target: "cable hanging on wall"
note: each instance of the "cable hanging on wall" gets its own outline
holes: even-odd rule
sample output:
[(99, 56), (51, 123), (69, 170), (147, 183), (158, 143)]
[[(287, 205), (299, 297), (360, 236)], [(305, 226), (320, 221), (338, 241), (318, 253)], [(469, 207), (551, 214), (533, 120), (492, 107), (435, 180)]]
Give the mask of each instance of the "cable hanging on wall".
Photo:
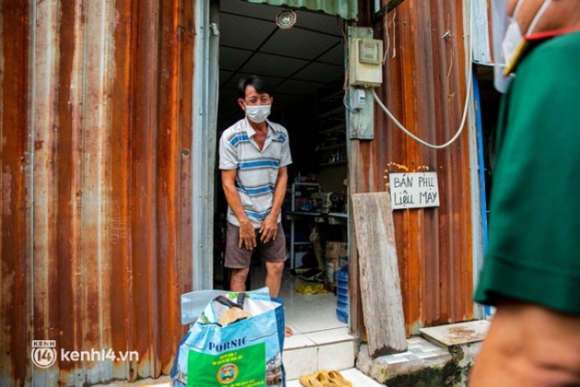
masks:
[[(421, 144), (433, 149), (442, 149), (447, 147), (457, 140), (462, 132), (466, 121), (469, 104), (469, 100), (471, 93), (473, 70), (470, 59), (473, 35), (472, 9), (473, 5), (470, 3), (469, 14), (469, 34), (467, 52), (468, 57), (466, 62), (468, 63), (469, 67), (466, 72), (468, 75), (468, 79), (464, 107), (460, 125), (455, 134), (450, 140), (443, 144), (439, 145), (431, 144), (419, 138), (402, 125), (383, 103), (378, 96), (373, 88), (372, 92), (374, 99), (381, 108), (394, 123), (400, 129), (407, 135)], [(441, 38), (446, 38), (450, 36), (448, 32)]]

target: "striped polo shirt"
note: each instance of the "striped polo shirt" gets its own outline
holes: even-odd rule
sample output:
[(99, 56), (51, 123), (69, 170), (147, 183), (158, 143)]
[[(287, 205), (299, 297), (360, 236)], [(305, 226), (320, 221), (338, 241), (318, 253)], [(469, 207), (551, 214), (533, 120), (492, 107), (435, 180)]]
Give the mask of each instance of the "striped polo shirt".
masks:
[[(264, 218), (270, 213), (273, 201), (274, 191), (279, 169), (292, 163), (287, 130), (281, 125), (267, 121), (268, 127), (268, 133), (261, 151), (254, 139), (255, 131), (245, 118), (225, 130), (221, 137), (219, 145), (219, 170), (238, 170), (236, 177), (236, 187), (244, 210), (252, 224), (255, 228), (259, 228)], [(228, 206), (227, 221), (239, 227), (239, 220)], [(277, 222), (281, 222), (280, 214)]]

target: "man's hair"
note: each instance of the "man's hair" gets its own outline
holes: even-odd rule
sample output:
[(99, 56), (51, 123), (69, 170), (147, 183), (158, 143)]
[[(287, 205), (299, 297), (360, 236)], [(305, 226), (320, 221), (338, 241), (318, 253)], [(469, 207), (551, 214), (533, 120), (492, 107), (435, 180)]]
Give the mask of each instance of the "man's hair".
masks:
[(245, 91), (247, 86), (253, 86), (256, 91), (260, 94), (264, 94), (265, 93), (272, 97), (272, 91), (269, 85), (264, 80), (254, 75), (250, 75), (252, 76), (245, 77), (239, 80), (238, 85), (239, 98), (245, 99)]

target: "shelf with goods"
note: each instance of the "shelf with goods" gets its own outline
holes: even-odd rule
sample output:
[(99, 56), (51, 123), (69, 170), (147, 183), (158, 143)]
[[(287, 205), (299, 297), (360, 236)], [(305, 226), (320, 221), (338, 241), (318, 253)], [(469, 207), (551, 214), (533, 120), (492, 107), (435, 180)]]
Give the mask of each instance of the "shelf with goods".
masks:
[(288, 241), (290, 256), (290, 270), (296, 269), (296, 254), (300, 248), (306, 247), (310, 248), (312, 243), (308, 240), (297, 240), (298, 235), (309, 235), (310, 231), (307, 223), (321, 214), (316, 212), (303, 210), (302, 206), (306, 205), (310, 200), (310, 196), (312, 192), (320, 192), (320, 184), (313, 182), (293, 182), (290, 190), (291, 198), (290, 210), (286, 212), (284, 217), (290, 224), (290, 232)]
[(318, 161), (320, 167), (324, 167), (336, 165), (342, 165), (346, 164), (347, 156), (346, 143), (337, 143), (329, 145), (320, 146), (316, 149), (319, 155)]
[(335, 166), (345, 165), (347, 162), (347, 160), (342, 160), (338, 161), (335, 161), (323, 163), (319, 164), (319, 167), (323, 168)]
[(319, 151), (323, 151), (332, 150), (341, 149), (346, 147), (346, 143), (338, 143), (336, 144), (329, 145), (327, 146), (323, 146), (319, 148)]
[(328, 129), (323, 130), (319, 131), (319, 135), (324, 135), (339, 132), (345, 132), (346, 130), (346, 124), (343, 122), (335, 126)]
[(330, 166), (346, 164), (347, 155), (346, 148), (346, 127), (345, 106), (343, 105), (344, 91), (341, 83), (337, 83), (329, 88), (320, 92), (318, 102), (318, 144), (315, 149), (318, 155), (318, 164), (321, 168)]
[(326, 119), (339, 116), (344, 114), (344, 108), (341, 104), (341, 106), (333, 107), (332, 109), (321, 114), (319, 116), (320, 119)]

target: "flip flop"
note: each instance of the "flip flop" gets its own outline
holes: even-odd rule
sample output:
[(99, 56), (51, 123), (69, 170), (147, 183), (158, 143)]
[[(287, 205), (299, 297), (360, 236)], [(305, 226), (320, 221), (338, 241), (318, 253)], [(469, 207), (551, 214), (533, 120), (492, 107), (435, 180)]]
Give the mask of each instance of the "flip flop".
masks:
[(339, 387), (352, 387), (352, 382), (344, 378), (341, 373), (335, 370), (330, 370), (332, 371), (326, 371), (325, 374), (330, 381), (330, 382)]
[(299, 382), (300, 382), (302, 386), (306, 387), (310, 387), (310, 384), (309, 379), (310, 379), (312, 375), (308, 374), (309, 375), (303, 375), (299, 376)]
[(323, 371), (316, 372), (316, 380), (320, 382), (322, 387), (338, 387), (329, 377), (327, 371)]
[(300, 383), (305, 387), (327, 387), (319, 381), (317, 377), (319, 373), (315, 373), (313, 374), (309, 374), (300, 376), (299, 379)]

